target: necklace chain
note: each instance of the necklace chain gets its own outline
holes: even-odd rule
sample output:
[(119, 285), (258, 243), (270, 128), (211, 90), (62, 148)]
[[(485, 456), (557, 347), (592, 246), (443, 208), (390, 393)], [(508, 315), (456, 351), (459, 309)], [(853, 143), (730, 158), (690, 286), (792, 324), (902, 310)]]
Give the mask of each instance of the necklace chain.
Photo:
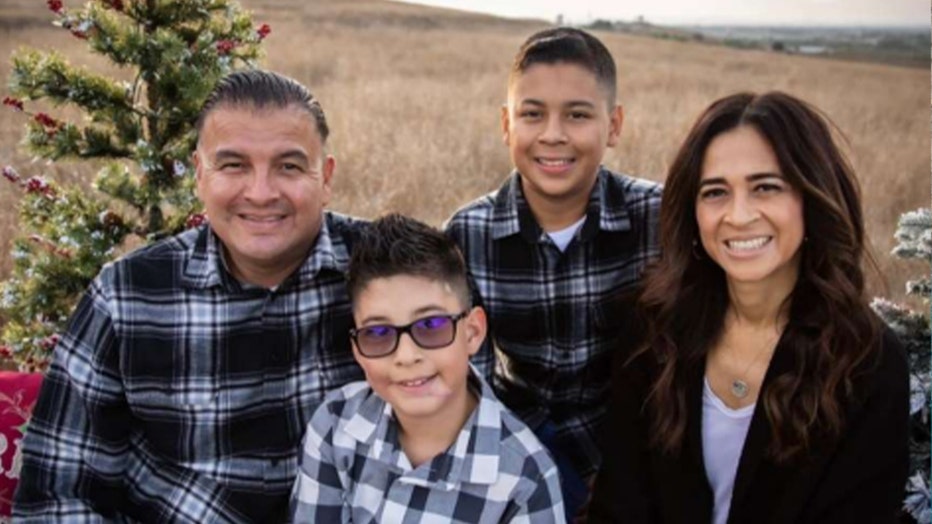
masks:
[[(731, 380), (730, 391), (733, 396), (739, 399), (743, 399), (747, 397), (750, 391), (750, 386), (746, 380), (748, 373), (751, 369), (760, 359), (762, 354), (767, 353), (768, 357), (772, 355), (776, 347), (775, 343), (779, 335), (779, 332), (766, 340), (760, 347), (754, 357), (741, 374)], [(724, 342), (723, 345), (733, 352), (735, 348)]]

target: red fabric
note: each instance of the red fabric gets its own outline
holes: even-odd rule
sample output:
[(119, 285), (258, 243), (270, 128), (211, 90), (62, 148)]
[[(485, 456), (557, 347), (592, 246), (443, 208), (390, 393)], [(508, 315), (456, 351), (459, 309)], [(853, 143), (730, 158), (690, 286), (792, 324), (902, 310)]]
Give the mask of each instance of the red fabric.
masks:
[(31, 416), (43, 377), (43, 373), (22, 373), (6, 371), (0, 371), (0, 520), (11, 515), (11, 502), (18, 480), (21, 463), (19, 449), (23, 435), (21, 431)]

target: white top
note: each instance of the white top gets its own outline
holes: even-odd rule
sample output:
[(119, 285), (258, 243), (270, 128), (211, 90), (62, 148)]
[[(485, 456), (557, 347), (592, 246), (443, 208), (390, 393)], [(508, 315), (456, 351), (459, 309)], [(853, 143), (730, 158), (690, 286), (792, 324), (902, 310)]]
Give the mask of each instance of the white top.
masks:
[(547, 234), (558, 248), (561, 252), (565, 251), (568, 245), (576, 233), (581, 227), (585, 221), (586, 217), (585, 215), (580, 219), (566, 228), (557, 231), (547, 232)]
[(705, 377), (703, 391), (701, 434), (704, 464), (708, 480), (714, 494), (714, 502), (712, 524), (725, 524), (728, 518), (736, 473), (749, 426), (757, 403), (736, 409), (729, 408), (714, 392)]

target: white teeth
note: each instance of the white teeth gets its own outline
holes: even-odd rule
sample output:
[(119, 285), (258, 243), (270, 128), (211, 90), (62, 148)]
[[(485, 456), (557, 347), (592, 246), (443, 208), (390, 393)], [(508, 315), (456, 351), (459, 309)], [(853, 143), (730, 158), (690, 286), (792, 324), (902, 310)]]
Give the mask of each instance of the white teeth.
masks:
[(751, 250), (758, 249), (770, 241), (771, 237), (767, 236), (744, 240), (731, 240), (726, 242), (726, 243), (730, 249), (737, 251)]
[(400, 384), (406, 387), (416, 387), (424, 384), (429, 381), (433, 377), (425, 377), (419, 379), (408, 381), (401, 381)]
[(562, 166), (571, 163), (571, 159), (550, 159), (538, 158), (537, 161), (543, 165), (548, 166)]
[(282, 219), (283, 217), (279, 215), (271, 216), (261, 216), (243, 215), (244, 219), (257, 222), (273, 222)]

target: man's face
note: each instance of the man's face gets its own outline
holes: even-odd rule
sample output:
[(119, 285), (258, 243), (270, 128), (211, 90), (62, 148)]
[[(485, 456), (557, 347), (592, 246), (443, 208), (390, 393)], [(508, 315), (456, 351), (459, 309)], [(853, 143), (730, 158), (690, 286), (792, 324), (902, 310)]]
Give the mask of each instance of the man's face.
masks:
[(323, 209), (330, 200), (334, 160), (323, 152), (323, 145), (311, 115), (300, 107), (258, 109), (248, 106), (238, 107), (221, 105), (208, 114), (203, 126), (194, 158), (197, 176), (197, 193), (205, 207), (211, 227), (223, 243), (227, 264), (233, 275), (241, 281), (268, 287), (277, 285), (302, 264), (315, 241), (321, 226)]
[(552, 64), (534, 64), (514, 79), (509, 87), (508, 102), (502, 113), (502, 127), (504, 140), (509, 149), (512, 161), (522, 177), (522, 188), (530, 204), (557, 205), (585, 203), (593, 186), (605, 149), (616, 144), (622, 126), (622, 112), (620, 106), (609, 108), (608, 95), (593, 73), (576, 64), (559, 62)]

